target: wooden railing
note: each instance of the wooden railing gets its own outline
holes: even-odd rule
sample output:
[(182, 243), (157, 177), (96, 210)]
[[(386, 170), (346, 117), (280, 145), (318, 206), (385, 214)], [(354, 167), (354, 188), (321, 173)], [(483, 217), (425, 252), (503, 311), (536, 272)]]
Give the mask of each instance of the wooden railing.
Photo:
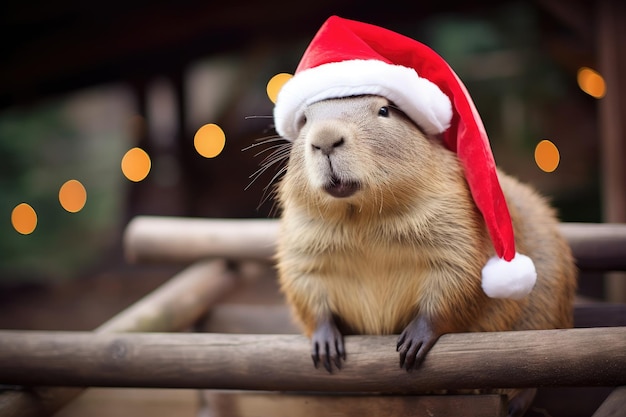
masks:
[[(512, 332), (449, 334), (439, 340), (418, 372), (399, 372), (393, 336), (351, 336), (346, 339), (349, 358), (341, 372), (331, 375), (313, 370), (308, 355), (308, 340), (297, 334), (256, 334), (172, 333), (188, 329), (213, 310), (213, 317), (242, 318), (235, 327), (253, 333), (269, 321), (267, 309), (256, 309), (244, 319), (247, 312), (219, 314), (225, 307), (213, 308), (225, 295), (237, 290), (240, 282), (254, 280), (254, 262), (272, 263), (278, 226), (275, 220), (212, 220), (152, 217), (137, 217), (127, 227), (124, 244), (128, 259), (134, 262), (171, 262), (192, 264), (154, 292), (91, 332), (0, 331), (0, 383), (28, 387), (0, 393), (0, 417), (49, 415), (81, 392), (81, 386), (172, 387), (241, 390), (373, 393), (402, 394), (440, 389), (599, 386), (613, 387), (626, 386), (626, 326), (626, 318), (621, 316), (607, 324), (599, 323), (577, 329)], [(562, 231), (570, 243), (580, 270), (626, 271), (626, 224), (562, 224)], [(618, 387), (598, 410), (596, 416), (607, 416), (617, 407), (626, 407), (626, 389)], [(278, 311), (271, 321), (285, 322), (287, 309)], [(492, 398), (487, 404), (502, 402)]]
[(418, 371), (408, 373), (399, 369), (394, 336), (350, 336), (345, 339), (350, 358), (335, 376), (322, 369), (315, 371), (308, 356), (309, 342), (299, 335), (213, 334), (188, 333), (184, 334), (152, 333), (128, 334), (77, 332), (0, 331), (0, 366), (3, 378), (12, 384), (29, 385), (228, 389), (283, 391), (352, 392), (382, 392), (393, 394), (434, 390), (504, 387), (511, 388), (554, 386), (605, 386), (626, 385), (626, 327), (580, 329), (452, 334), (442, 336)]

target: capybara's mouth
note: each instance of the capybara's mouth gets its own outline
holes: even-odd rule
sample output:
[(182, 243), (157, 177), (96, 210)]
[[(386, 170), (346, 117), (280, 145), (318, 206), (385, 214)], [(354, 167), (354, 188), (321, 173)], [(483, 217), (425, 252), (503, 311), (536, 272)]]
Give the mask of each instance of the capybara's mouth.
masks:
[(336, 198), (344, 198), (349, 197), (353, 195), (360, 189), (360, 185), (358, 182), (349, 180), (347, 181), (343, 180), (333, 177), (329, 183), (323, 188), (327, 193)]

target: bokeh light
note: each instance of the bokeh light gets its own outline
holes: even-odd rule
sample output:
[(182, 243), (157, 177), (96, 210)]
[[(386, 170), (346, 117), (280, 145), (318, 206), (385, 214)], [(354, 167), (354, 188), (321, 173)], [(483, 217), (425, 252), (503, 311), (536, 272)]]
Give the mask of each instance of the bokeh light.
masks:
[(292, 78), (292, 75), (287, 73), (279, 73), (271, 78), (266, 87), (267, 94), (270, 100), (275, 104), (279, 92), (283, 86), (288, 80)]
[(560, 156), (558, 148), (551, 141), (547, 140), (543, 140), (538, 143), (535, 149), (535, 161), (538, 167), (545, 172), (549, 173), (555, 171), (559, 164), (560, 160)]
[(578, 70), (577, 77), (577, 81), (580, 88), (586, 93), (597, 99), (604, 97), (606, 93), (606, 84), (604, 78), (596, 71), (590, 68), (583, 67)]
[(126, 178), (134, 182), (139, 182), (146, 178), (150, 171), (151, 167), (151, 161), (149, 156), (142, 148), (135, 147), (126, 152), (126, 153), (122, 159), (121, 166), (122, 171)]
[(87, 195), (86, 190), (82, 183), (77, 180), (69, 180), (62, 185), (59, 191), (59, 201), (62, 207), (67, 211), (71, 213), (79, 212), (86, 205)]
[(194, 137), (194, 145), (197, 152), (202, 156), (206, 158), (213, 158), (219, 155), (225, 147), (225, 135), (222, 129), (217, 124), (206, 124), (197, 131)]
[(25, 203), (21, 203), (14, 208), (11, 215), (11, 221), (13, 226), (18, 233), (25, 235), (31, 234), (35, 229), (37, 225), (37, 215), (35, 211), (29, 204)]

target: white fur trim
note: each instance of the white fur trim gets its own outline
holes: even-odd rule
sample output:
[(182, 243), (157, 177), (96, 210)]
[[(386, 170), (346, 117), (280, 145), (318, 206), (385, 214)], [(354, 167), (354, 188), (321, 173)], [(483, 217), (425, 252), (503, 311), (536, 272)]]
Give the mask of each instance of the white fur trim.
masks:
[(497, 257), (491, 257), (482, 270), (482, 287), (485, 293), (492, 298), (498, 298), (521, 299), (528, 295), (532, 290), (535, 284), (537, 276), (536, 270), (533, 261), (527, 256), (517, 253), (514, 258), (509, 262)]
[(274, 111), (274, 119), (277, 132), (286, 139), (293, 140), (298, 136), (298, 121), (307, 105), (326, 99), (370, 94), (383, 96), (392, 101), (429, 134), (441, 133), (449, 127), (452, 114), (451, 100), (432, 82), (419, 76), (414, 69), (377, 60), (349, 60), (325, 64), (299, 72), (284, 85), (278, 95)]

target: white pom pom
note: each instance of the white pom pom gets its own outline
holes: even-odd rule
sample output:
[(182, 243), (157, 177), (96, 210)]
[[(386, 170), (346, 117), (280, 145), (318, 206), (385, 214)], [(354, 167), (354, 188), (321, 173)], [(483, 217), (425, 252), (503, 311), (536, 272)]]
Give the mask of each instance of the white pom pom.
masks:
[(487, 295), (492, 298), (498, 298), (521, 299), (528, 295), (532, 290), (535, 284), (537, 276), (535, 267), (533, 261), (527, 256), (517, 253), (514, 258), (509, 262), (497, 257), (491, 257), (482, 270), (482, 288)]

